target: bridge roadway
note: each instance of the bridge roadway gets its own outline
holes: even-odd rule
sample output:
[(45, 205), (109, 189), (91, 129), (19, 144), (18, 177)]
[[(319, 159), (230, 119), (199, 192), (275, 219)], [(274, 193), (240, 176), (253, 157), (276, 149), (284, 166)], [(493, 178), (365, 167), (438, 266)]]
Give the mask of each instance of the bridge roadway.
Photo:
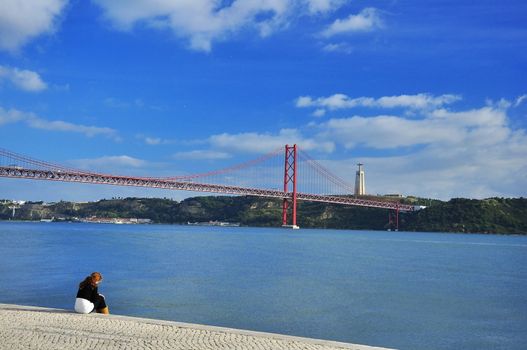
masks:
[[(292, 198), (292, 193), (286, 193), (283, 191), (268, 189), (261, 189), (246, 187), (227, 185), (207, 184), (189, 181), (180, 181), (171, 179), (121, 176), (83, 172), (56, 170), (27, 169), (18, 167), (0, 166), (0, 177), (55, 181), (113, 185), (155, 188), (173, 190), (216, 193), (238, 195), (247, 195), (279, 199)], [(297, 200), (320, 202), (367, 207), (398, 210), (401, 211), (415, 211), (414, 205), (401, 204), (396, 202), (389, 202), (369, 200), (337, 195), (326, 195), (310, 194), (297, 192)]]

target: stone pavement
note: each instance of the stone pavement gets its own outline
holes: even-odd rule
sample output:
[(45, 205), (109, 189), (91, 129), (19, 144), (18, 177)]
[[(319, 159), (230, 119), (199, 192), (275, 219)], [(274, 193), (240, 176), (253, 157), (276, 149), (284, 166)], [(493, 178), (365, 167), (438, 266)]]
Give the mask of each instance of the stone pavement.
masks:
[(374, 347), (257, 332), (167, 321), (112, 315), (107, 316), (96, 314), (81, 315), (65, 310), (5, 304), (0, 304), (0, 349), (122, 349), (251, 349), (289, 349), (324, 350), (345, 349), (366, 350), (383, 349)]

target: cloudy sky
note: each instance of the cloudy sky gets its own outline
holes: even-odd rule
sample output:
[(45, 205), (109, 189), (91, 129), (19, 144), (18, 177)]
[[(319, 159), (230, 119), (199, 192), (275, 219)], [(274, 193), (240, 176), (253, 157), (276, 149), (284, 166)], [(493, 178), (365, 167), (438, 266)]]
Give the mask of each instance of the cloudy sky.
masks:
[[(295, 143), (338, 175), (352, 182), (357, 161), (365, 164), (368, 193), (396, 193), (444, 199), (455, 197), (527, 196), (527, 2), (520, 0), (429, 0), (97, 0), (1, 0), (0, 5), (0, 147), (37, 158), (74, 167), (121, 174), (164, 176), (193, 173), (221, 168), (251, 159), (288, 143)], [(42, 200), (93, 200), (118, 196), (159, 196), (180, 199), (193, 194), (138, 189), (0, 179), (0, 198)]]

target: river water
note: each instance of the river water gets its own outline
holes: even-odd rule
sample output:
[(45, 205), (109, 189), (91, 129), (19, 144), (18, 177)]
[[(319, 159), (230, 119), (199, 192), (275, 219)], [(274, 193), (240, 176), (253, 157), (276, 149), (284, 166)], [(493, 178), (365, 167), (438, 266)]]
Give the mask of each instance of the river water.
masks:
[(462, 234), (251, 228), (204, 227), (168, 225), (121, 225), (58, 223), (18, 223), (2, 222), (0, 228), (0, 302), (71, 309), (79, 282), (92, 271), (100, 271), (105, 276), (99, 292), (105, 294), (112, 313), (229, 327), (405, 349), (524, 349), (527, 343), (527, 236), (468, 235)]

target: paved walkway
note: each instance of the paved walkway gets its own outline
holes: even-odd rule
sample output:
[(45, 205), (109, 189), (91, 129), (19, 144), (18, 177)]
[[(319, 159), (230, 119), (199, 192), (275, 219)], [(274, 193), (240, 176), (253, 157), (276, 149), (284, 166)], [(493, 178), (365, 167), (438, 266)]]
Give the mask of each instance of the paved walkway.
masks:
[(366, 350), (383, 349), (373, 347), (273, 334), (158, 320), (111, 315), (107, 316), (95, 314), (83, 315), (64, 310), (4, 304), (0, 304), (0, 349), (122, 349), (251, 349), (287, 349), (326, 350), (345, 349)]

